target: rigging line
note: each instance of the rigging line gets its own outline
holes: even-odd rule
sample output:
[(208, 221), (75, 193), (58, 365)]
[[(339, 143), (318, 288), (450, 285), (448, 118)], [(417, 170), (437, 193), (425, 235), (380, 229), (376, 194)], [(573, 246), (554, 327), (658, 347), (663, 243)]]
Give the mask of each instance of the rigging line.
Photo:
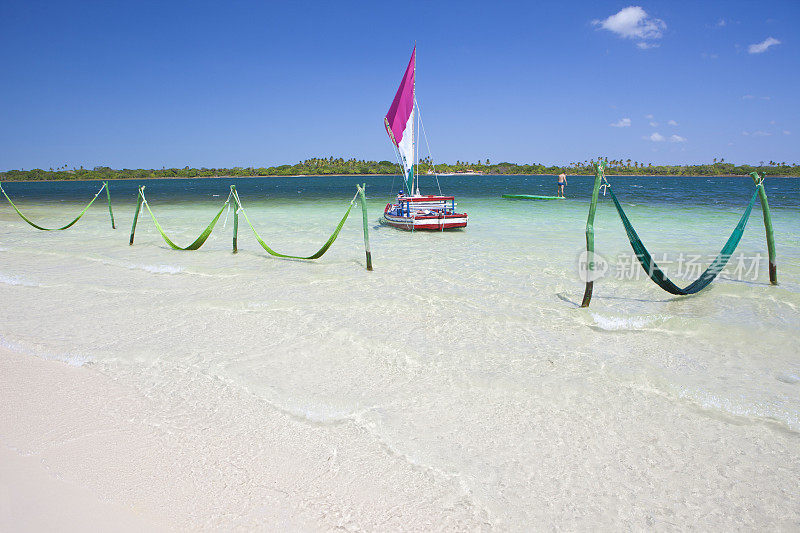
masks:
[(418, 113), (419, 121), (422, 127), (422, 130), (428, 152), (431, 159), (431, 164), (439, 191), (441, 197), (442, 193), (435, 167), (434, 159), (431, 152), (426, 132), (424, 126), (424, 122), (421, 115), (421, 109), (415, 96), (415, 103), (417, 107)]
[[(401, 172), (401, 177), (402, 175), (405, 182), (405, 169), (401, 155), (397, 146), (393, 144), (395, 148), (394, 152), (400, 168)], [(394, 174), (392, 180), (392, 190), (390, 190), (390, 199), (393, 195), (394, 183)]]
[[(416, 190), (419, 191), (419, 157), (418, 142), (420, 122), (420, 113), (417, 111), (416, 130), (414, 133), (414, 157), (416, 165), (414, 176), (416, 180)], [(416, 98), (414, 94), (414, 102), (416, 105)]]
[(225, 218), (223, 225), (223, 229), (225, 229), (227, 224), (228, 217), (230, 210), (230, 202), (233, 189), (231, 189), (231, 190), (226, 201), (227, 206)]

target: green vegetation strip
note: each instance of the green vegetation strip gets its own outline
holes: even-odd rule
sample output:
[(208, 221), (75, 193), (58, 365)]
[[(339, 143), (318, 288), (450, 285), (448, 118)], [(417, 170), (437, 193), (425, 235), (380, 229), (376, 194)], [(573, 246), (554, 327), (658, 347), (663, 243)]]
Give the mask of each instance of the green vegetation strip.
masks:
[[(297, 163), (266, 167), (200, 168), (115, 169), (105, 166), (98, 166), (91, 169), (77, 168), (69, 169), (65, 166), (59, 169), (8, 170), (0, 173), (0, 181), (76, 180), (143, 179), (210, 177), (278, 176), (365, 175), (397, 175), (397, 162), (377, 161), (327, 157), (323, 158), (311, 158)], [(761, 175), (800, 177), (800, 164), (772, 161), (751, 165), (745, 164), (737, 165), (715, 158), (713, 163), (690, 165), (655, 165), (631, 160), (600, 158), (593, 160), (576, 161), (560, 165), (503, 162), (493, 163), (487, 160), (473, 162), (459, 161), (452, 163), (433, 163), (428, 157), (419, 162), (418, 175), (423, 176), (429, 173), (447, 174), (460, 173), (474, 173), (512, 175), (557, 175), (563, 172), (569, 175), (594, 175), (594, 165), (601, 161), (606, 164), (606, 173), (614, 175), (669, 176), (723, 176), (730, 175), (745, 176), (755, 171)]]
[(104, 189), (106, 190), (108, 201), (108, 207), (111, 218), (112, 225), (112, 229), (115, 229), (113, 214), (111, 203), (110, 195), (107, 182), (104, 183), (92, 199), (78, 215), (77, 217), (67, 224), (61, 227), (55, 228), (46, 228), (35, 223), (23, 214), (6, 193), (1, 184), (0, 185), (0, 191), (12, 207), (21, 218), (30, 225), (35, 228), (44, 231), (59, 231), (68, 229), (81, 219)]

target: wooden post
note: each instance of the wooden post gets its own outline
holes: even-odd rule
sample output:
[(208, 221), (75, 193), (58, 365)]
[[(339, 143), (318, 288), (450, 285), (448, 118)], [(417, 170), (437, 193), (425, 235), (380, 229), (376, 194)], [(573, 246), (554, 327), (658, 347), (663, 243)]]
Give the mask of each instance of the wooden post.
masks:
[[(237, 253), (238, 251), (237, 243), (238, 231), (238, 203), (237, 201), (234, 208), (233, 231), (233, 237), (232, 241), (233, 253)], [(236, 190), (234, 184), (231, 187), (232, 192), (232, 196), (235, 201), (236, 198)]]
[(594, 269), (594, 229), (593, 227), (599, 193), (599, 188), (603, 179), (604, 175), (605, 162), (601, 160), (596, 166), (596, 173), (588, 217), (586, 227), (587, 259), (586, 270), (586, 285), (581, 307), (588, 307), (592, 298), (593, 286), (593, 281), (591, 278), (591, 274)]
[(145, 186), (140, 186), (138, 193), (137, 200), (137, 204), (133, 220), (130, 237), (129, 245), (133, 246), (134, 240), (134, 235), (137, 222), (140, 210), (142, 203), (142, 192)]
[(769, 262), (769, 273), (770, 283), (774, 285), (778, 285), (777, 278), (776, 253), (775, 248), (773, 228), (771, 219), (771, 215), (766, 194), (763, 184), (763, 178), (759, 177), (758, 173), (754, 171), (750, 173), (751, 177), (758, 188), (758, 192), (762, 209), (767, 241)]
[(363, 226), (364, 239), (366, 258), (366, 267), (368, 271), (373, 271), (369, 241), (368, 228), (368, 215), (365, 194), (365, 189), (366, 185), (364, 182), (363, 187), (356, 185), (360, 195)]
[(107, 194), (108, 206), (109, 211), (112, 225), (112, 229), (116, 229), (115, 226), (114, 216), (113, 213), (111, 203), (109, 187), (107, 182), (103, 182)]

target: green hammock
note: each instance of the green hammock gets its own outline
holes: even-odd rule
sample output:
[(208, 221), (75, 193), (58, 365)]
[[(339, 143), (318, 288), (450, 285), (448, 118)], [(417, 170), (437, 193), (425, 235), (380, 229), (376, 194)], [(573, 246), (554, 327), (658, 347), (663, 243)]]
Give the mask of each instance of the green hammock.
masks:
[(685, 288), (680, 288), (671, 281), (657, 265), (647, 250), (630, 222), (612, 189), (608, 187), (609, 192), (624, 226), (632, 247), (638, 259), (648, 276), (658, 285), (667, 292), (677, 295), (688, 295), (696, 293), (708, 286), (725, 266), (739, 243), (759, 192), (758, 186), (752, 196), (748, 205), (733, 232), (719, 254), (704, 272), (693, 282)]
[[(307, 260), (316, 259), (325, 254), (337, 238), (347, 219), (352, 209), (359, 194), (363, 194), (359, 188), (359, 191), (350, 203), (350, 205), (332, 234), (329, 238), (319, 250), (310, 256), (296, 256), (279, 253), (270, 248), (260, 236), (250, 221), (248, 216), (241, 203), (237, 193), (234, 189), (233, 194), (240, 211), (253, 232), (257, 240), (263, 249), (272, 256), (291, 259), (302, 259)], [(368, 252), (368, 269), (371, 270), (371, 259)], [(368, 251), (368, 241), (365, 240), (365, 244)], [(366, 234), (366, 219), (365, 221), (365, 236)]]
[(93, 203), (104, 189), (106, 190), (108, 202), (108, 206), (112, 224), (112, 229), (115, 229), (115, 226), (113, 214), (111, 206), (110, 194), (107, 182), (102, 182), (104, 183), (92, 199), (78, 215), (77, 217), (67, 224), (61, 227), (55, 228), (48, 228), (38, 225), (25, 216), (14, 203), (0, 184), (0, 191), (12, 207), (21, 218), (30, 225), (35, 228), (44, 231), (59, 231), (68, 229), (80, 220), (88, 210)]
[[(144, 187), (140, 187), (140, 195), (141, 203), (144, 204), (150, 214), (154, 224), (165, 242), (174, 250), (190, 251), (199, 249), (206, 241), (212, 232), (222, 213), (229, 204), (231, 196), (230, 195), (210, 223), (195, 241), (185, 247), (177, 246), (166, 234), (156, 218), (144, 196), (143, 191)], [(133, 241), (133, 233), (131, 239), (131, 244)], [(137, 208), (137, 217), (138, 215), (138, 206)]]
[(297, 256), (279, 253), (270, 248), (257, 232), (242, 205), (236, 189), (232, 185), (230, 194), (214, 218), (196, 240), (186, 247), (178, 246), (168, 237), (152, 211), (144, 195), (144, 186), (139, 188), (138, 202), (134, 217), (129, 244), (133, 245), (134, 235), (141, 204), (146, 207), (157, 229), (165, 242), (174, 250), (197, 250), (204, 244), (212, 232), (223, 212), (233, 199), (238, 207), (234, 214), (234, 229), (233, 246), (234, 254), (237, 250), (238, 214), (241, 213), (244, 217), (262, 248), (273, 256), (282, 258), (307, 260), (316, 259), (324, 255), (336, 240), (355, 204), (356, 198), (361, 197), (362, 206), (366, 257), (367, 257), (367, 269), (372, 271), (371, 255), (369, 247), (366, 211), (366, 202), (363, 187), (357, 186), (358, 191), (351, 201), (347, 210), (332, 234), (319, 250), (309, 256)]

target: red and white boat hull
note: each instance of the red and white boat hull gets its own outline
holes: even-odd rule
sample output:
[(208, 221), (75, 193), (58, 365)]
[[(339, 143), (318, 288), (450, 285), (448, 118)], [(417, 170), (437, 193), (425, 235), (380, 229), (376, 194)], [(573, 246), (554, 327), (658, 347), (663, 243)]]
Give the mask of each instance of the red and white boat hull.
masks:
[(425, 230), (436, 230), (438, 231), (452, 229), (463, 228), (467, 226), (468, 219), (468, 215), (464, 213), (421, 215), (411, 217), (394, 215), (385, 212), (382, 222), (387, 225), (397, 228), (410, 231)]

